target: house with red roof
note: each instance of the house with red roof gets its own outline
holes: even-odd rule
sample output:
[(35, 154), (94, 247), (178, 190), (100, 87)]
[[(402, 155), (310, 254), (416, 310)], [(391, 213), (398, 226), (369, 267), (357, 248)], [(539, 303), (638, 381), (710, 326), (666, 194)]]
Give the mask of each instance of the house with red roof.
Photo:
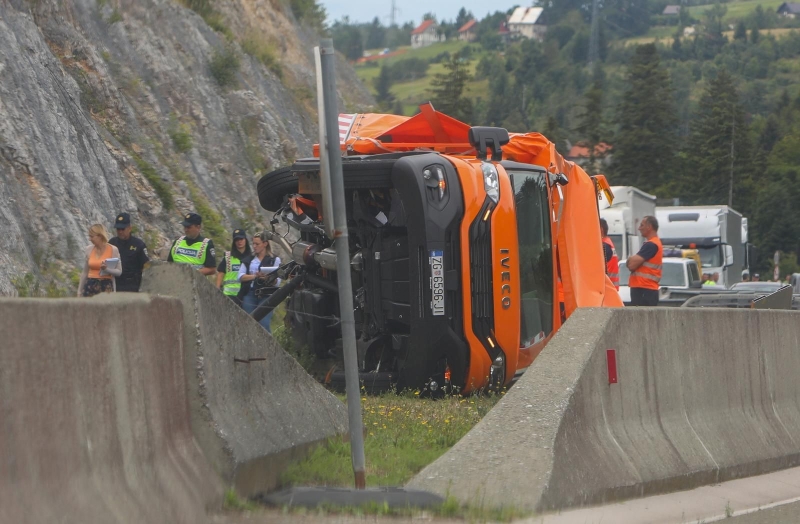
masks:
[(434, 19), (429, 19), (424, 21), (416, 28), (411, 32), (411, 48), (420, 48), (445, 40), (445, 37), (438, 34), (438, 25)]
[(458, 29), (458, 37), (459, 41), (471, 42), (475, 40), (477, 36), (477, 23), (475, 19), (471, 19), (465, 23), (462, 27)]

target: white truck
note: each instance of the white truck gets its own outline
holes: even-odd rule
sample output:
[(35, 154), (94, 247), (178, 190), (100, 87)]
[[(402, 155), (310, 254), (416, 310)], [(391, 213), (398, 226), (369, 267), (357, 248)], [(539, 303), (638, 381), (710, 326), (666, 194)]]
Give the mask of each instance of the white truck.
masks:
[(657, 207), (656, 214), (659, 224), (658, 235), (665, 246), (673, 246), (683, 248), (696, 248), (699, 252), (703, 272), (708, 274), (719, 273), (718, 285), (728, 288), (735, 283), (741, 281), (741, 273), (745, 266), (745, 246), (742, 239), (742, 214), (726, 205), (716, 206), (677, 206)]
[(612, 186), (611, 190), (614, 196), (614, 201), (611, 206), (603, 194), (599, 203), (600, 217), (607, 221), (609, 228), (608, 235), (614, 244), (618, 258), (623, 260), (637, 253), (643, 241), (638, 232), (638, 227), (643, 216), (655, 216), (656, 206), (656, 197), (631, 186)]

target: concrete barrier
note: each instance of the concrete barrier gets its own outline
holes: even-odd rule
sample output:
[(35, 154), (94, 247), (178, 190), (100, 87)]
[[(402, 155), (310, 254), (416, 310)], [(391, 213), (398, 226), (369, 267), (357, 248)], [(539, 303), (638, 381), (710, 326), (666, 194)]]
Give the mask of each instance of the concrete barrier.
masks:
[(191, 408), (191, 424), (196, 439), (215, 470), (244, 497), (273, 489), (281, 472), (289, 462), (304, 455), (315, 445), (329, 437), (347, 433), (347, 408), (308, 374), (293, 358), (288, 355), (262, 327), (212, 285), (208, 280), (186, 266), (174, 264), (158, 264), (144, 272), (142, 291), (177, 297), (184, 305), (184, 339), (187, 350), (185, 363)]
[(178, 300), (121, 294), (90, 299), (0, 299), (0, 517), (0, 523), (198, 523), (206, 521), (206, 508), (221, 506), (223, 486), (192, 437), (183, 368), (182, 309)]
[[(789, 311), (663, 308), (579, 309), (554, 337), (527, 372), (486, 417), (452, 449), (413, 478), (409, 486), (452, 495), (462, 501), (487, 506), (513, 506), (543, 511), (683, 489), (800, 465), (800, 339), (800, 313)], [(610, 384), (606, 350), (616, 349), (618, 382)]]

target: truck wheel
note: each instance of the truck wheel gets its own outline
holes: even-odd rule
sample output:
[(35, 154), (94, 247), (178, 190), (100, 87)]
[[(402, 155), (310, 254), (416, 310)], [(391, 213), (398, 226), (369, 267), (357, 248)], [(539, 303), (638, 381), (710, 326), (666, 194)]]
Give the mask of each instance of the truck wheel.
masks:
[[(257, 185), (257, 189), (260, 205), (268, 211), (277, 211), (283, 202), (285, 195), (297, 193), (299, 187), (296, 173), (304, 170), (301, 162), (294, 165), (281, 168), (266, 174), (262, 176)], [(383, 189), (391, 187), (391, 174), (395, 160), (363, 160), (344, 163), (344, 184), (346, 189)]]

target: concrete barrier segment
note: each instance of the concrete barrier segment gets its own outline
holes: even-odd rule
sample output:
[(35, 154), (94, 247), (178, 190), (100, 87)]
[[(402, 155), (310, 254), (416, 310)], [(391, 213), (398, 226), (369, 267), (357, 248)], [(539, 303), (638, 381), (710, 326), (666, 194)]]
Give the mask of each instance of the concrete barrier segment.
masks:
[(221, 481), (204, 457), (192, 435), (183, 369), (182, 306), (174, 299), (119, 294), (88, 299), (0, 299), (0, 523), (199, 523), (206, 521), (206, 509), (221, 507), (223, 488)]
[[(763, 311), (720, 309), (627, 308), (578, 310), (547, 346), (528, 371), (487, 416), (451, 450), (416, 476), (409, 486), (450, 494), (462, 500), (489, 506), (513, 506), (539, 511), (571, 507), (688, 488), (800, 465), (800, 386), (794, 374), (800, 367), (800, 313), (788, 311)], [(610, 384), (606, 350), (616, 350), (618, 383)]]
[(157, 264), (144, 273), (142, 291), (177, 297), (184, 305), (184, 340), (187, 348), (185, 364), (191, 409), (191, 422), (195, 437), (215, 470), (244, 497), (274, 489), (278, 485), (279, 475), (291, 461), (304, 456), (311, 448), (329, 437), (346, 434), (348, 429), (346, 407), (313, 378), (256, 322), (201, 275), (185, 266), (173, 264)]

